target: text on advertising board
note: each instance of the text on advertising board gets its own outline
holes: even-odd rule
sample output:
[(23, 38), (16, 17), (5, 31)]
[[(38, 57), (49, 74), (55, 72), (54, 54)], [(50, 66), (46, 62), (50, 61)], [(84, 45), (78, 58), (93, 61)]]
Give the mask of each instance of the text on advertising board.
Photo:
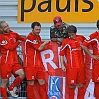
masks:
[(31, 23), (29, 22), (37, 21), (45, 23), (46, 21), (46, 23), (51, 22), (53, 21), (53, 17), (57, 15), (61, 16), (64, 21), (69, 22), (96, 22), (97, 19), (99, 19), (99, 15), (98, 11), (99, 7), (99, 0), (18, 0), (18, 22), (26, 22)]

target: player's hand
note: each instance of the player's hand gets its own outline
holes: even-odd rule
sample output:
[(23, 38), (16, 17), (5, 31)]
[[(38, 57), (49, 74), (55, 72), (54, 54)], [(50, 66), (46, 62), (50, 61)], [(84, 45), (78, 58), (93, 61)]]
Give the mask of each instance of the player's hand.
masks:
[(66, 70), (65, 66), (62, 66), (62, 71), (65, 72), (66, 72)]
[(99, 60), (99, 55), (91, 55), (91, 59), (92, 58), (96, 60)]

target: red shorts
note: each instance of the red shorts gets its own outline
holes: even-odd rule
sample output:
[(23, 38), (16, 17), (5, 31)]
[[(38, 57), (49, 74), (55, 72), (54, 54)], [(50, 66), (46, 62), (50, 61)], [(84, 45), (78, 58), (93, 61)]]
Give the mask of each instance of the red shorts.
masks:
[(93, 82), (99, 82), (99, 65), (93, 65), (92, 74), (92, 78)]
[(25, 75), (27, 80), (31, 80), (40, 79), (45, 79), (44, 74), (43, 68), (41, 67), (40, 67), (29, 66), (25, 67)]
[(13, 65), (7, 64), (1, 65), (1, 78), (3, 79), (7, 79), (11, 77), (11, 74), (15, 74), (16, 71), (23, 68), (22, 67), (19, 63), (17, 63)]
[(79, 68), (66, 68), (66, 76), (67, 84), (81, 84), (85, 83), (85, 68), (83, 67)]

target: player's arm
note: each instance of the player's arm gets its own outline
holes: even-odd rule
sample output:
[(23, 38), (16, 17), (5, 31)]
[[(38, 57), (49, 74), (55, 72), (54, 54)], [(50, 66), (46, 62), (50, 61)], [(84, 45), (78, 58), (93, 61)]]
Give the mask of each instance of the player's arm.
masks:
[(64, 60), (64, 56), (66, 51), (66, 46), (65, 48), (66, 42), (64, 40), (62, 43), (62, 46), (60, 50), (60, 59), (61, 67), (64, 72), (66, 71), (66, 68), (64, 64), (65, 64)]
[[(41, 51), (50, 41), (48, 40), (44, 41), (44, 43), (42, 43), (42, 44), (36, 41), (35, 39), (33, 40), (34, 39), (30, 37), (32, 36), (28, 36), (26, 42), (27, 44), (37, 50)], [(41, 42), (41, 38), (39, 38), (40, 40)]]
[(21, 36), (17, 33), (15, 33), (16, 37), (17, 40), (24, 41), (27, 39)]
[(66, 67), (64, 65), (64, 56), (60, 56), (60, 61), (62, 70), (65, 72), (66, 71)]
[(39, 51), (43, 50), (43, 48), (51, 41), (47, 40), (45, 41), (43, 41), (45, 42), (41, 44), (38, 49)]
[(85, 52), (87, 54), (91, 57), (92, 55), (87, 47), (83, 45), (81, 45), (81, 47)]
[(17, 42), (13, 44), (12, 44), (8, 41), (2, 39), (1, 41), (0, 39), (0, 46), (4, 48), (5, 49), (9, 50), (13, 50), (16, 49), (16, 48), (19, 44), (19, 42)]
[[(44, 49), (43, 48), (49, 43), (49, 41), (45, 41), (45, 42), (41, 44), (42, 43), (35, 43), (30, 40), (28, 40), (27, 44), (35, 49), (40, 51)], [(27, 41), (27, 40), (26, 39), (26, 41)]]
[(87, 54), (92, 58), (96, 60), (98, 60), (99, 58), (99, 56), (95, 55), (92, 54), (86, 46), (82, 45), (81, 46), (82, 48), (85, 52)]

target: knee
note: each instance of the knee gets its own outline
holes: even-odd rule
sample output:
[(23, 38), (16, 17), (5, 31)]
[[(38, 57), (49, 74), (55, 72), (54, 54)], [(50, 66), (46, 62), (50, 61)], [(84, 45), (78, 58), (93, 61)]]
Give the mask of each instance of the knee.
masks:
[(25, 75), (23, 71), (20, 75), (20, 76), (23, 80), (25, 77)]
[(43, 80), (40, 80), (38, 81), (40, 85), (44, 85), (45, 84), (45, 80), (41, 79)]
[(2, 85), (2, 87), (6, 87), (7, 83), (8, 83), (8, 79), (4, 80), (6, 79), (2, 79), (1, 87)]
[(25, 78), (25, 74), (23, 70), (21, 71), (20, 71), (19, 75), (21, 79), (24, 79)]
[(73, 89), (77, 86), (75, 85), (69, 85), (70, 86), (68, 87)]
[(29, 81), (28, 79), (27, 84), (30, 85), (34, 85), (34, 81)]
[(83, 88), (85, 86), (82, 84), (77, 84), (78, 89), (79, 88)]

